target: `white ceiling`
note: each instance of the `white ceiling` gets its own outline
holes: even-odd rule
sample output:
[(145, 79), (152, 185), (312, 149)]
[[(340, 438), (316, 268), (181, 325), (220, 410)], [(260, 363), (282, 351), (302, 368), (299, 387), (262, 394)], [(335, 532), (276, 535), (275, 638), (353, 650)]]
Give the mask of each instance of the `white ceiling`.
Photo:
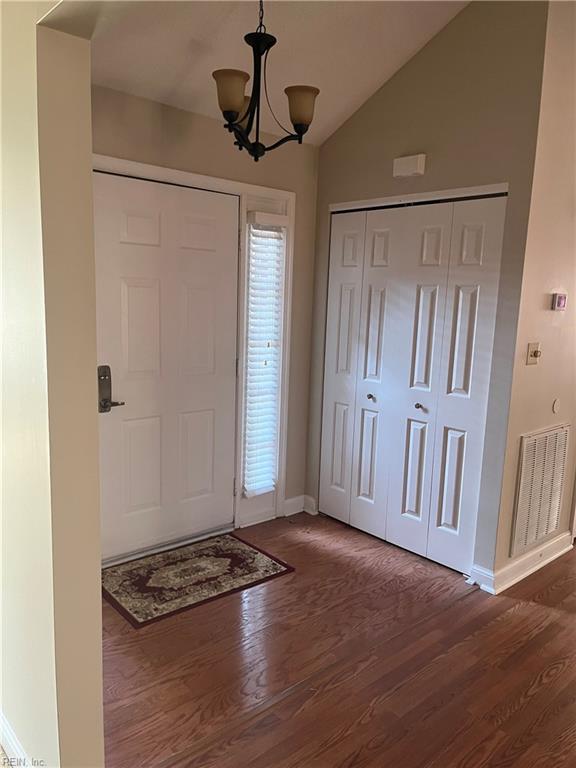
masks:
[[(284, 86), (292, 84), (310, 84), (320, 88), (314, 122), (306, 139), (319, 145), (465, 6), (467, 2), (377, 2), (285, 1), (278, 0), (265, 3), (266, 29), (279, 39), (269, 56), (268, 81), (270, 98), (281, 122), (288, 123)], [(220, 117), (211, 73), (215, 69), (232, 67), (251, 72), (251, 50), (243, 41), (244, 34), (256, 29), (258, 10), (256, 1), (246, 0), (239, 2), (218, 1), (208, 2), (113, 2), (89, 3), (93, 17), (93, 79), (94, 83), (212, 117)], [(82, 13), (82, 3), (64, 3), (59, 6), (59, 14)], [(279, 132), (270, 116), (263, 121), (264, 130)]]

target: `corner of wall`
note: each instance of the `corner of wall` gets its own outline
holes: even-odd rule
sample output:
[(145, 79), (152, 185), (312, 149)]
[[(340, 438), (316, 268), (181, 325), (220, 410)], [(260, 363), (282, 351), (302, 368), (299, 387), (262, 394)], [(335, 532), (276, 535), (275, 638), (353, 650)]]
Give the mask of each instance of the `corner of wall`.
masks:
[(36, 23), (48, 4), (30, 3), (1, 3), (2, 91), (2, 376), (2, 565), (1, 740), (11, 758), (43, 760), (48, 767), (60, 765), (56, 686), (49, 436), (42, 229), (41, 225), (37, 101)]
[[(536, 550), (540, 565), (547, 561), (545, 553), (550, 546), (563, 548), (563, 542), (570, 538), (573, 510), (573, 489), (576, 466), (574, 432), (576, 425), (576, 265), (574, 258), (576, 247), (576, 210), (575, 143), (576, 127), (574, 115), (576, 85), (575, 39), (574, 35), (576, 6), (572, 3), (554, 2), (549, 3), (535, 159), (531, 192), (515, 351), (503, 478), (495, 553), (495, 572), (519, 570), (530, 558), (512, 558), (509, 553), (513, 522), (520, 438), (524, 434), (563, 422), (571, 423), (573, 433), (566, 466), (566, 483), (557, 536)], [(541, 342), (542, 357), (536, 366), (526, 366), (526, 347), (532, 340)], [(552, 312), (551, 299), (553, 292), (566, 292), (569, 297), (566, 312)], [(553, 411), (553, 401), (558, 401), (560, 408)]]
[(100, 581), (100, 531), (96, 365), (95, 269), (93, 249), (91, 108), (90, 95), (90, 42), (84, 39), (40, 25), (37, 36), (38, 64), (38, 124), (48, 388), (48, 413), (49, 421), (56, 689), (61, 766), (101, 766), (104, 762), (102, 687), (102, 637)]

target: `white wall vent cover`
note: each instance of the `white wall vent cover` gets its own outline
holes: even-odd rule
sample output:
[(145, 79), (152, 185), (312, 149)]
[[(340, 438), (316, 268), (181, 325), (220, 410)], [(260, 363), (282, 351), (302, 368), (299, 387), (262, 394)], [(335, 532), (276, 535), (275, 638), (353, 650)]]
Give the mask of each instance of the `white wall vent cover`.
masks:
[(523, 435), (521, 439), (519, 473), (516, 499), (515, 520), (511, 545), (511, 555), (516, 556), (531, 548), (536, 544), (546, 538), (558, 528), (564, 483), (568, 441), (569, 425), (564, 424), (548, 430)]

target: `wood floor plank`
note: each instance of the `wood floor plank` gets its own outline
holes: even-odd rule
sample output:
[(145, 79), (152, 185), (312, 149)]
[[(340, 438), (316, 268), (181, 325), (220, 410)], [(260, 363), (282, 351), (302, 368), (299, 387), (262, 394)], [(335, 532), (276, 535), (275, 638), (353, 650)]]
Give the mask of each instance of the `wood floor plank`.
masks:
[(241, 530), (240, 536), (295, 566), (293, 573), (136, 630), (108, 605), (103, 606), (104, 683), (107, 768), (369, 768), (393, 765), (402, 768), (537, 768), (576, 765), (576, 645), (576, 557), (570, 552), (501, 596), (492, 597), (465, 583), (463, 576), (329, 519), (302, 514)]

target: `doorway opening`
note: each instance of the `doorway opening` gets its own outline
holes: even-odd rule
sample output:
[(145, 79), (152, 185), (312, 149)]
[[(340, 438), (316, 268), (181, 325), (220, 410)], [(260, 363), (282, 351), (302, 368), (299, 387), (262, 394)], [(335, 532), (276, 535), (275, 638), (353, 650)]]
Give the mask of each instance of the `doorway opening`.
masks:
[(98, 376), (101, 393), (99, 405), (101, 501), (103, 560), (108, 564), (271, 518), (283, 513), (294, 194), (156, 168), (110, 158), (96, 157), (94, 175), (98, 366), (108, 366), (108, 376)]

